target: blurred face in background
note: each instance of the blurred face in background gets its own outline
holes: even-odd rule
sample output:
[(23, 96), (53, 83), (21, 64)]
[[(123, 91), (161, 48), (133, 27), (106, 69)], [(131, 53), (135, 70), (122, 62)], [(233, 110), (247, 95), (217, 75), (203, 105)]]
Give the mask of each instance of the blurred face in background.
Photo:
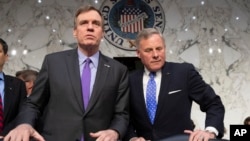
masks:
[(4, 52), (2, 44), (0, 44), (0, 71), (4, 70), (3, 69), (4, 64), (8, 59), (8, 54)]
[(165, 43), (161, 36), (158, 34), (153, 34), (146, 38), (142, 38), (139, 43), (139, 46), (137, 50), (137, 54), (146, 68), (150, 71), (156, 72), (157, 71), (161, 69), (165, 62)]

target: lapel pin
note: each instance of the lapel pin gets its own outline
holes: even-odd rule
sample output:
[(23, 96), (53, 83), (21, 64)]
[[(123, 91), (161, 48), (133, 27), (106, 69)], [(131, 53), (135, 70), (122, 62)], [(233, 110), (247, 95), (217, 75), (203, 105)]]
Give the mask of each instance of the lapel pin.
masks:
[(109, 68), (111, 66), (109, 65), (105, 64), (103, 65)]

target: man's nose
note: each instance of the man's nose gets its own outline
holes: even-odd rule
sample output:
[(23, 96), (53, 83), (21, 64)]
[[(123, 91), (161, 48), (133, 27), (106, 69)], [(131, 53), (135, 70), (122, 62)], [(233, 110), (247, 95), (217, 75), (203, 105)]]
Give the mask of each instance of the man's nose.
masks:
[(93, 24), (91, 23), (89, 23), (87, 27), (89, 29), (93, 29)]
[(155, 50), (153, 50), (153, 57), (158, 57), (158, 52)]

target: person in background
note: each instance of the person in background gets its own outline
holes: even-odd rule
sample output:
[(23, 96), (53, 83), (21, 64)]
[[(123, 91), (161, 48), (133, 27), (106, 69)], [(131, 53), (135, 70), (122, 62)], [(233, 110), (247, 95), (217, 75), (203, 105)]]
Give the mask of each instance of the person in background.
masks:
[(27, 94), (27, 96), (30, 96), (31, 93), (37, 76), (38, 75), (38, 71), (33, 70), (29, 69), (26, 70), (18, 71), (17, 70), (16, 77), (24, 81), (25, 83)]
[[(131, 120), (127, 135), (125, 140), (135, 141), (156, 140), (163, 140), (169, 137), (185, 134), (190, 141), (208, 141), (209, 139), (220, 138), (223, 136), (224, 130), (224, 117), (225, 111), (224, 106), (219, 96), (215, 94), (214, 90), (206, 83), (204, 81), (199, 73), (195, 69), (193, 65), (188, 63), (180, 63), (166, 62), (166, 47), (164, 38), (160, 32), (153, 28), (147, 28), (139, 32), (135, 41), (137, 49), (137, 55), (141, 60), (145, 68), (136, 70), (130, 74), (129, 80), (130, 88), (130, 114)], [(205, 130), (194, 130), (194, 125), (191, 119), (191, 110), (193, 101), (199, 104), (201, 111), (206, 113), (205, 126)]]
[[(4, 141), (28, 141), (30, 137), (40, 141), (111, 141), (116, 141), (124, 138), (129, 121), (129, 96), (128, 71), (127, 67), (119, 62), (104, 55), (99, 51), (100, 43), (104, 35), (104, 24), (101, 13), (95, 8), (91, 6), (79, 7), (75, 15), (73, 34), (77, 41), (77, 48), (69, 50), (46, 55), (41, 68), (31, 95), (27, 99), (18, 117), (19, 125), (5, 136)], [(36, 121), (41, 116), (41, 121), (35, 126)]]
[(17, 71), (15, 74), (16, 77), (20, 79), (21, 79), (21, 75), (23, 71), (24, 70), (19, 70), (21, 71)]
[(250, 116), (249, 116), (244, 119), (244, 123), (242, 124), (246, 125), (250, 125)]
[(3, 71), (4, 65), (5, 63), (8, 59), (8, 45), (1, 37), (0, 40), (0, 138), (1, 138), (7, 134), (11, 129), (15, 128), (16, 124), (16, 123), (15, 119), (19, 112), (21, 103), (25, 100), (26, 96), (26, 93), (25, 86), (24, 82), (19, 79), (9, 75), (6, 75)]

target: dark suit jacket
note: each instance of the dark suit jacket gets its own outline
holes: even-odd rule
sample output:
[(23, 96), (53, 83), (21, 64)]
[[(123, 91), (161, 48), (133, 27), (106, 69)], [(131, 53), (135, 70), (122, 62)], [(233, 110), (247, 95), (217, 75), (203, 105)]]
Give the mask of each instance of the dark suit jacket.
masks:
[(204, 82), (199, 74), (191, 64), (184, 63), (182, 64), (166, 62), (162, 70), (161, 88), (160, 89), (157, 108), (156, 114), (155, 121), (154, 125), (151, 125), (147, 112), (143, 92), (143, 86), (142, 82), (144, 70), (143, 69), (133, 72), (130, 76), (130, 99), (131, 121), (132, 125), (130, 126), (127, 138), (128, 139), (134, 136), (141, 136), (149, 140), (157, 140), (165, 138), (170, 136), (179, 134), (183, 134), (184, 130), (187, 129), (193, 130), (193, 127), (190, 116), (192, 103), (193, 101), (197, 102), (200, 106), (201, 111), (206, 112), (206, 117), (205, 126), (212, 126), (216, 128), (219, 132), (219, 137), (222, 137), (224, 129), (223, 121), (224, 119), (224, 107), (219, 96), (215, 94), (214, 90), (210, 86)]
[(31, 95), (24, 106), (22, 112), (20, 114), (19, 123), (28, 123), (34, 125), (39, 115), (42, 114), (42, 123), (37, 127), (41, 134), (42, 134), (46, 141), (73, 141), (80, 140), (82, 133), (84, 132), (85, 141), (90, 141), (96, 139), (90, 138), (89, 133), (107, 129), (113, 129), (117, 131), (122, 138), (125, 134), (129, 122), (128, 111), (128, 98), (129, 94), (128, 79), (128, 72), (127, 67), (112, 59), (105, 56), (100, 53), (99, 62), (97, 70), (96, 79), (93, 87), (93, 91), (86, 112), (84, 109), (81, 90), (81, 85), (79, 65), (77, 50), (76, 49), (55, 53), (46, 56)]
[[(189, 135), (185, 134), (181, 134), (179, 135), (175, 135), (164, 139), (158, 140), (156, 141), (188, 141), (189, 139)], [(209, 141), (228, 141), (230, 140), (224, 139), (209, 139)]]
[(5, 86), (4, 90), (5, 94), (4, 101), (4, 126), (3, 131), (1, 135), (5, 135), (12, 129), (16, 126), (16, 122), (15, 119), (17, 116), (20, 109), (21, 104), (26, 98), (26, 90), (25, 83), (21, 80), (17, 78), (7, 75), (4, 74), (4, 80)]

